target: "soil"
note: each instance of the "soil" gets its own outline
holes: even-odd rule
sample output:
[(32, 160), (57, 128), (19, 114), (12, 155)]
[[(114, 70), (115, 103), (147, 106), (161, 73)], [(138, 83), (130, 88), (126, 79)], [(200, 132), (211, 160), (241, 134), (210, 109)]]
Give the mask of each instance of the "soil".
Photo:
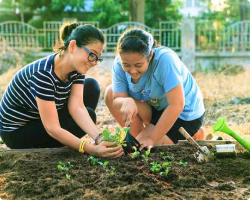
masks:
[[(239, 199), (245, 200), (250, 198), (250, 154), (245, 152), (238, 153), (236, 157), (218, 157), (214, 154), (214, 159), (205, 163), (198, 163), (193, 156), (195, 149), (187, 143), (183, 143), (178, 145), (173, 145), (161, 147), (155, 147), (152, 151), (147, 162), (141, 156), (134, 158), (128, 155), (122, 157), (117, 159), (107, 159), (99, 158), (99, 162), (103, 163), (107, 161), (109, 162), (105, 169), (101, 164), (92, 165), (89, 155), (79, 153), (67, 148), (56, 149), (9, 151), (0, 151), (0, 199), (77, 199), (127, 199), (131, 200), (136, 199), (197, 199), (201, 200), (222, 199), (230, 199), (234, 200)], [(159, 172), (152, 172), (152, 162), (156, 162), (160, 163), (169, 162), (169, 173), (161, 176)], [(60, 162), (64, 162), (68, 166), (68, 171), (59, 170), (57, 166)], [(207, 145), (211, 152), (214, 152), (214, 147), (211, 145)], [(115, 169), (113, 173), (111, 169), (113, 166)], [(71, 178), (66, 178), (67, 173)], [(161, 152), (164, 152), (164, 160)], [(70, 162), (70, 166), (66, 163)]]

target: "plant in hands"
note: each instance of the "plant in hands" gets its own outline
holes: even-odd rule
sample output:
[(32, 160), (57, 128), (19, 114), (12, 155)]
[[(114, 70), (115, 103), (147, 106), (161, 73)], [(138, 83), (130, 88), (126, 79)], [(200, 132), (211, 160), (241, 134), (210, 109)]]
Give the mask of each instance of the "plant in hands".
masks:
[(69, 169), (73, 167), (73, 166), (70, 162), (64, 163), (66, 162), (62, 162), (60, 161), (57, 166), (58, 169), (62, 171), (65, 171), (66, 172), (65, 177), (66, 175), (66, 179), (70, 180), (71, 179), (71, 175), (68, 173)]
[(121, 128), (117, 127), (115, 128), (116, 132), (115, 134), (111, 134), (108, 130), (104, 130), (102, 133), (102, 137), (101, 141), (114, 142), (116, 143), (116, 146), (123, 145), (123, 146), (127, 144), (124, 141), (124, 139), (127, 133), (130, 129), (131, 128), (127, 127)]

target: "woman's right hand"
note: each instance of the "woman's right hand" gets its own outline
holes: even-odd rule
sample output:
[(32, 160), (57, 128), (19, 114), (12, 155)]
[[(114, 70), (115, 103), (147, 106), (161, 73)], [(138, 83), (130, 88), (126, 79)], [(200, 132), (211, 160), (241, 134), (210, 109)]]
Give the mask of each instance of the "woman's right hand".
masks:
[(95, 146), (95, 156), (102, 157), (116, 158), (122, 156), (124, 153), (123, 149), (121, 145), (116, 147), (112, 147), (116, 145), (116, 143), (114, 142), (108, 142), (104, 141), (99, 144)]
[(128, 126), (129, 126), (132, 121), (132, 118), (137, 115), (138, 111), (138, 110), (137, 106), (135, 102), (132, 98), (125, 98), (125, 99), (120, 110), (122, 112), (123, 116), (123, 120), (125, 123), (126, 128)]

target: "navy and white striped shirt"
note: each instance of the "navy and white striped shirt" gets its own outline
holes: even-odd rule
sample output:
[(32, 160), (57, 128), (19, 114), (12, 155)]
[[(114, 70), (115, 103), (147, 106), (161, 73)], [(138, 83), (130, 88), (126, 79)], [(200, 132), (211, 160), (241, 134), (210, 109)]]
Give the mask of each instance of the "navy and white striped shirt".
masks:
[(18, 129), (24, 126), (28, 123), (32, 121), (40, 118), (40, 117), (36, 101), (36, 97), (44, 100), (51, 101), (55, 101), (56, 107), (57, 110), (62, 109), (67, 104), (72, 84), (84, 84), (85, 75), (75, 72), (77, 71), (71, 72), (68, 76), (68, 81), (66, 82), (61, 81), (57, 76), (54, 71), (54, 58), (56, 54), (54, 54), (44, 58), (36, 61), (26, 66), (19, 71), (14, 77), (8, 86), (4, 94), (0, 103), (0, 132), (10, 132)]

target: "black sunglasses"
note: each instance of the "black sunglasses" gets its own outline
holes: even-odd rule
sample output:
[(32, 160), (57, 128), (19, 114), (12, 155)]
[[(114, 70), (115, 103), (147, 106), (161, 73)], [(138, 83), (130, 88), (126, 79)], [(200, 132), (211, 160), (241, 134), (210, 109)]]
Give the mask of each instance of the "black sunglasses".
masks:
[(88, 60), (91, 62), (99, 62), (99, 63), (103, 61), (103, 59), (102, 58), (98, 58), (98, 56), (92, 52), (87, 48), (85, 46), (81, 46), (88, 54)]

